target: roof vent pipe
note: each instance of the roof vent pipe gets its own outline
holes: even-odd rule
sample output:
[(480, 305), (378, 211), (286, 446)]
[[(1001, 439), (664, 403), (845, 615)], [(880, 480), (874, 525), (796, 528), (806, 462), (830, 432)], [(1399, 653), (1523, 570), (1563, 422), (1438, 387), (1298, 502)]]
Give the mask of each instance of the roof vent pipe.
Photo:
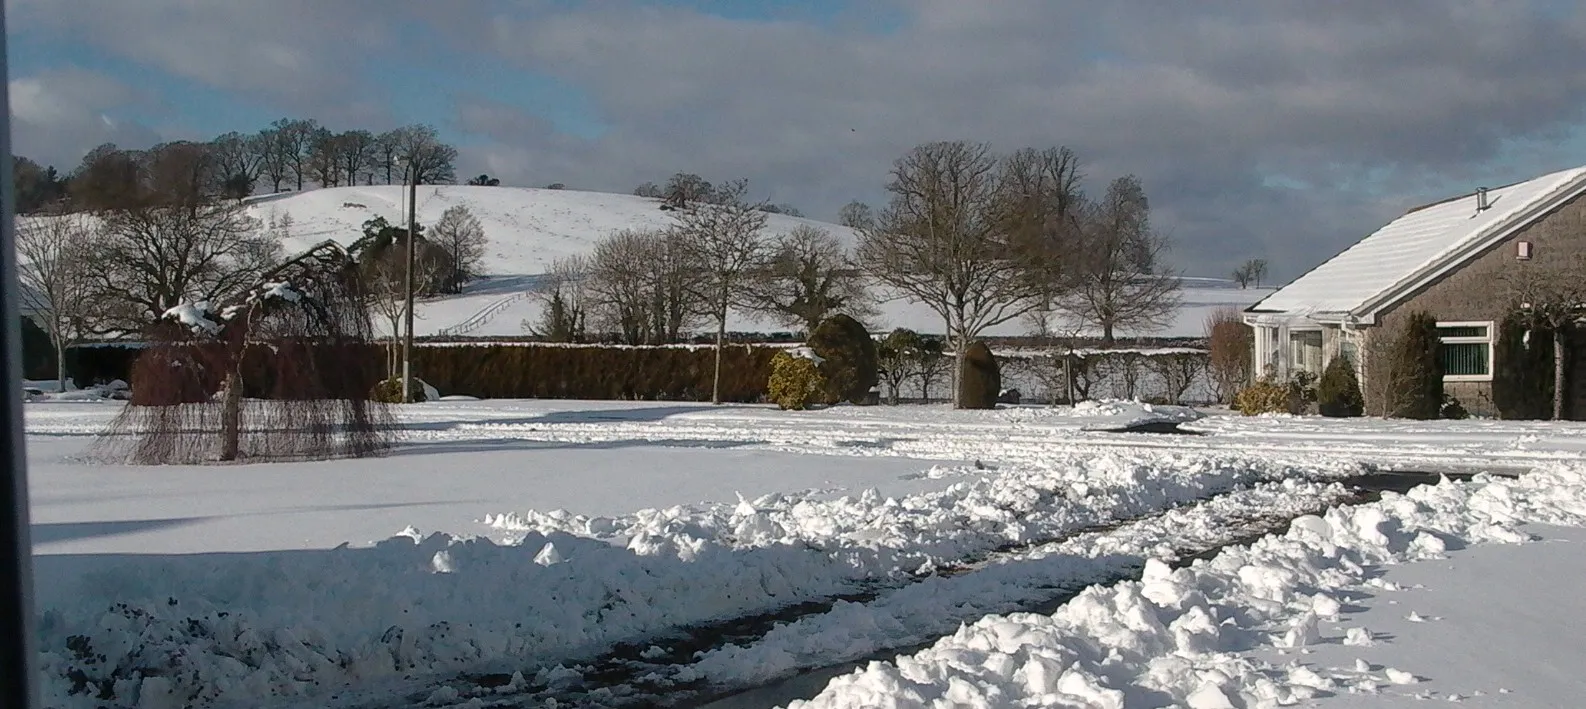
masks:
[(1489, 189), (1486, 187), (1479, 187), (1476, 192), (1477, 202), (1477, 212), (1486, 211), (1491, 205), (1489, 197)]

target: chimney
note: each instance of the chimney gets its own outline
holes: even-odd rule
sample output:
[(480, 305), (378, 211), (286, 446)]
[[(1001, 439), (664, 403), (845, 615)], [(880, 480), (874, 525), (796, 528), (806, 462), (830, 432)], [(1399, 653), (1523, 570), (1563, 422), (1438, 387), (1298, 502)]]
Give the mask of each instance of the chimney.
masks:
[(1489, 189), (1486, 187), (1479, 187), (1476, 192), (1477, 202), (1477, 209), (1478, 213), (1487, 210), (1491, 205), (1489, 197)]

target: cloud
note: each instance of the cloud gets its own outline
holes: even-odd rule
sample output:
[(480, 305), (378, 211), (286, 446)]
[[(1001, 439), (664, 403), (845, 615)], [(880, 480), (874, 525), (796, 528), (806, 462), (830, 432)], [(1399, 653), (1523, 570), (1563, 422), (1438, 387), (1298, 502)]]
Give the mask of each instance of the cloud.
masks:
[(1152, 2), (1052, 3), (1034, 0), (982, 3), (933, 0), (900, 4), (908, 20), (896, 31), (870, 35), (839, 32), (809, 23), (723, 19), (686, 10), (610, 4), (531, 18), (498, 18), (477, 43), (491, 42), (502, 58), (582, 87), (599, 107), (610, 130), (596, 142), (569, 147), (531, 138), (500, 146), (526, 171), (576, 153), (578, 177), (615, 189), (684, 169), (718, 179), (742, 174), (817, 215), (828, 216), (850, 198), (880, 199), (889, 163), (914, 143), (940, 139), (988, 140), (1001, 149), (1066, 144), (1078, 149), (1098, 192), (1106, 180), (1129, 172), (1142, 176), (1158, 210), (1156, 221), (1183, 242), (1179, 253), (1188, 269), (1213, 274), (1251, 254), (1268, 255), (1285, 274), (1295, 274), (1357, 239), (1428, 190), (1457, 190), (1584, 162), (1577, 154), (1502, 165), (1512, 140), (1563, 134), (1586, 116), (1586, 34), (1577, 8), (1565, 15), (1486, 1), (1302, 2), (1161, 4)]
[(592, 139), (563, 134), (533, 109), (475, 93), (446, 97), (467, 173), (486, 171), (509, 182), (621, 190), (686, 169), (716, 181), (745, 176), (765, 196), (829, 219), (850, 198), (880, 201), (891, 162), (916, 143), (944, 139), (986, 140), (999, 149), (1069, 144), (1084, 158), (1092, 190), (1125, 173), (1143, 177), (1158, 223), (1178, 240), (1180, 264), (1193, 273), (1217, 274), (1250, 255), (1266, 256), (1281, 275), (1295, 275), (1367, 233), (1408, 205), (1485, 183), (1506, 181), (1586, 162), (1558, 145), (1579, 145), (1586, 105), (1586, 10), (1559, 1), (1376, 0), (1161, 3), (1142, 0), (1100, 2), (895, 0), (851, 4), (837, 21), (788, 12), (762, 19), (734, 18), (628, 0), (573, 4), (543, 0), (436, 3), (417, 0), (242, 0), (206, 4), (180, 0), (9, 0), (22, 11), (22, 29), (82, 36), (111, 54), (328, 121), (402, 121), (374, 78), (408, 52), (446, 73), (481, 66), (548, 77), (586, 94), (603, 128)]
[(63, 172), (70, 171), (84, 153), (95, 146), (108, 142), (129, 146), (141, 146), (157, 142), (162, 136), (143, 124), (112, 118), (114, 109), (148, 102), (151, 97), (101, 74), (73, 67), (63, 67), (31, 76), (15, 78), (9, 81), (9, 96), (12, 124), (13, 152), (26, 155), (46, 165), (54, 164)]

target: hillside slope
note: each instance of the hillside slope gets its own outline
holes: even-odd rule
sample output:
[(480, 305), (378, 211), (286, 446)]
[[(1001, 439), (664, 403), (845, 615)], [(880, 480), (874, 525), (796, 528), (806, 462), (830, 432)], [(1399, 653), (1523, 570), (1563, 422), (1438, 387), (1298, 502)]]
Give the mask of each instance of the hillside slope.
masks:
[[(489, 241), (483, 268), (489, 276), (467, 287), (462, 294), (424, 301), (415, 312), (415, 331), (420, 335), (503, 337), (524, 335), (523, 322), (538, 317), (541, 305), (528, 295), (553, 261), (574, 254), (588, 254), (603, 237), (624, 228), (665, 228), (675, 223), (670, 213), (659, 209), (659, 200), (622, 194), (528, 188), (443, 185), (419, 187), (417, 194), (417, 218), (421, 224), (432, 224), (451, 206), (463, 204), (481, 221)], [(329, 188), (249, 198), (249, 212), (263, 223), (284, 233), (287, 251), (301, 250), (327, 238), (348, 244), (360, 236), (363, 222), (380, 216), (397, 225), (406, 219), (406, 190), (398, 185)], [(1155, 334), (1167, 336), (1200, 336), (1205, 317), (1220, 306), (1252, 304), (1269, 290), (1242, 290), (1221, 279), (1185, 278), (1184, 303), (1171, 326)], [(940, 318), (924, 305), (894, 300), (883, 305), (875, 330), (905, 327), (936, 333), (943, 331)], [(827, 229), (851, 247), (857, 236), (848, 228), (819, 221), (773, 214), (768, 217), (766, 232), (776, 235), (803, 224)], [(734, 316), (734, 330), (775, 330), (776, 325)], [(1016, 320), (997, 327), (987, 334), (1017, 336), (1029, 328)]]
[[(660, 200), (620, 194), (532, 188), (428, 185), (418, 188), (416, 216), (421, 226), (435, 223), (448, 208), (462, 203), (479, 219), (490, 241), (485, 260), (487, 272), (494, 275), (544, 274), (555, 259), (590, 252), (602, 237), (624, 228), (665, 228), (675, 223), (669, 212), (659, 210)], [(407, 190), (399, 186), (382, 186), (340, 187), (256, 197), (248, 200), (250, 214), (268, 225), (291, 215), (287, 250), (305, 248), (327, 238), (346, 244), (360, 236), (364, 221), (381, 216), (393, 224), (405, 223)], [(780, 233), (802, 224), (828, 229), (845, 242), (852, 243), (855, 235), (847, 228), (821, 222), (775, 214), (770, 215), (765, 229), (770, 233)]]

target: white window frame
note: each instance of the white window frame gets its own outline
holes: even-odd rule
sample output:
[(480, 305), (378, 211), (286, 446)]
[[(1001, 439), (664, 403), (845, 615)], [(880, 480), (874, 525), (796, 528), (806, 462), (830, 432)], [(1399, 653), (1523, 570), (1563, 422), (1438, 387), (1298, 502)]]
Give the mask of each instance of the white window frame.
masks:
[(1438, 321), (1437, 328), (1478, 327), (1485, 328), (1487, 335), (1483, 337), (1449, 337), (1439, 336), (1440, 344), (1485, 344), (1487, 349), (1486, 358), (1488, 373), (1480, 375), (1453, 375), (1445, 374), (1443, 378), (1444, 382), (1489, 382), (1493, 379), (1495, 349), (1494, 345), (1495, 321)]

